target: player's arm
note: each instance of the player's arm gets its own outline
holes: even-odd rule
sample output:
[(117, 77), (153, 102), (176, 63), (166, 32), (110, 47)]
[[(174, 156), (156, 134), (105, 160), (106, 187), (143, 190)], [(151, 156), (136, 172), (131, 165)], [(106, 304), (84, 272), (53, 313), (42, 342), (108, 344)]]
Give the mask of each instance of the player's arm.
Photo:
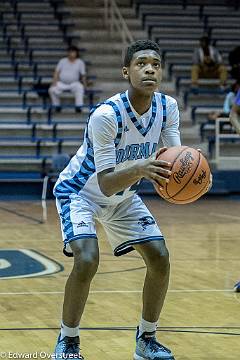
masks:
[(116, 170), (115, 168), (116, 164), (116, 153), (114, 141), (117, 134), (116, 122), (113, 115), (101, 114), (97, 109), (96, 112), (92, 115), (91, 120), (89, 125), (91, 129), (94, 152), (95, 163), (98, 179), (99, 186), (104, 195), (110, 196), (126, 189), (144, 177), (153, 182), (160, 182), (167, 179), (169, 177), (170, 173), (167, 167), (171, 165), (164, 161), (156, 160), (152, 158), (137, 161), (134, 165), (129, 166), (128, 168)]
[(240, 89), (239, 89), (235, 99), (235, 104), (234, 104), (230, 113), (230, 121), (236, 130), (239, 135), (240, 133)]
[(154, 183), (160, 185), (162, 181), (169, 181), (168, 178), (172, 173), (167, 169), (171, 164), (165, 161), (150, 158), (147, 159), (136, 161), (136, 164), (133, 165), (121, 170), (117, 170), (114, 168), (110, 168), (98, 173), (98, 178), (99, 186), (101, 190), (106, 196), (110, 196), (128, 188), (143, 178), (147, 179)]
[(179, 126), (179, 111), (178, 106), (176, 100), (170, 97), (167, 97), (167, 104), (166, 113), (167, 115), (165, 127), (162, 131), (161, 135), (161, 139), (165, 147), (180, 146), (181, 144)]

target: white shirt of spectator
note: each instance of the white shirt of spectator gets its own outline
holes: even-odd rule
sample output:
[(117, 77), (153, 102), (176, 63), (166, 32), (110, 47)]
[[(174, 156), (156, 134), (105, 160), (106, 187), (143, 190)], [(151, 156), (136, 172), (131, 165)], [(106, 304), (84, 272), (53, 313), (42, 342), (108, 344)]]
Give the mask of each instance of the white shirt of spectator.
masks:
[(81, 76), (86, 74), (85, 68), (85, 64), (81, 59), (77, 59), (73, 62), (71, 61), (66, 57), (65, 57), (58, 62), (56, 70), (59, 71), (59, 80), (64, 83), (67, 84), (71, 84), (71, 83), (79, 81)]

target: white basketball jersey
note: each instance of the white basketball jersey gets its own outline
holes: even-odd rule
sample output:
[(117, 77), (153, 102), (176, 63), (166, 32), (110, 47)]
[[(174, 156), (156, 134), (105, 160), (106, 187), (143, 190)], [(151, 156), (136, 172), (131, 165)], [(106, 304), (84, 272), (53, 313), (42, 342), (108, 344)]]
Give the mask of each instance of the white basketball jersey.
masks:
[[(159, 93), (155, 93), (152, 100), (151, 113), (147, 126), (145, 127), (138, 121), (133, 112), (125, 92), (114, 96), (105, 101), (104, 104), (107, 104), (114, 109), (118, 132), (115, 140), (116, 160), (115, 170), (129, 167), (133, 162), (148, 158), (156, 151), (159, 140), (160, 134), (166, 123), (166, 95)], [(86, 199), (88, 199), (100, 205), (116, 205), (134, 194), (137, 190), (138, 184), (133, 185), (127, 189), (111, 196), (107, 197), (102, 193), (98, 185), (97, 174), (94, 159), (94, 154), (91, 134), (89, 132), (92, 113), (102, 104), (99, 104), (91, 111), (85, 133), (83, 145), (79, 149), (77, 153), (71, 160), (69, 164), (60, 175), (54, 189), (54, 194), (58, 199), (67, 200), (71, 194), (77, 194)]]

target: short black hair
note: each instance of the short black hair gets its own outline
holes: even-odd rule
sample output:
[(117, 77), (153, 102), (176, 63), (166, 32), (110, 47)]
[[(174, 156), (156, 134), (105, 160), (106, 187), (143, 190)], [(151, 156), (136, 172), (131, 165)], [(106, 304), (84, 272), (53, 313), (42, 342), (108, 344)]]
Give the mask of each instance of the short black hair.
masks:
[(137, 40), (129, 46), (128, 47), (126, 50), (124, 59), (124, 63), (123, 65), (127, 67), (131, 65), (130, 64), (134, 54), (135, 53), (142, 50), (152, 50), (156, 51), (161, 57), (161, 51), (159, 45), (155, 42), (151, 40)]
[(201, 42), (204, 41), (208, 46), (210, 44), (210, 40), (209, 36), (205, 35), (201, 36), (203, 37), (200, 37), (199, 41)]
[(79, 56), (79, 50), (77, 46), (72, 45), (68, 47), (68, 52), (76, 52), (78, 58)]

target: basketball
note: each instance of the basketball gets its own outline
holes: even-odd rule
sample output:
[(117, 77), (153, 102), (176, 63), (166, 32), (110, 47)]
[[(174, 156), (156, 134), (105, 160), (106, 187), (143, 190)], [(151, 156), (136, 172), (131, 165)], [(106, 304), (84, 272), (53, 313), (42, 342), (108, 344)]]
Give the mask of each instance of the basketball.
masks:
[(198, 150), (185, 146), (176, 146), (168, 149), (157, 157), (158, 160), (163, 160), (171, 163), (172, 164), (170, 169), (172, 173), (169, 178), (169, 182), (164, 182), (160, 186), (164, 188), (162, 191), (158, 185), (154, 185), (157, 192), (160, 196), (171, 203), (180, 204), (185, 204), (193, 202), (200, 198), (207, 190), (209, 185), (211, 172), (207, 161), (203, 155)]

